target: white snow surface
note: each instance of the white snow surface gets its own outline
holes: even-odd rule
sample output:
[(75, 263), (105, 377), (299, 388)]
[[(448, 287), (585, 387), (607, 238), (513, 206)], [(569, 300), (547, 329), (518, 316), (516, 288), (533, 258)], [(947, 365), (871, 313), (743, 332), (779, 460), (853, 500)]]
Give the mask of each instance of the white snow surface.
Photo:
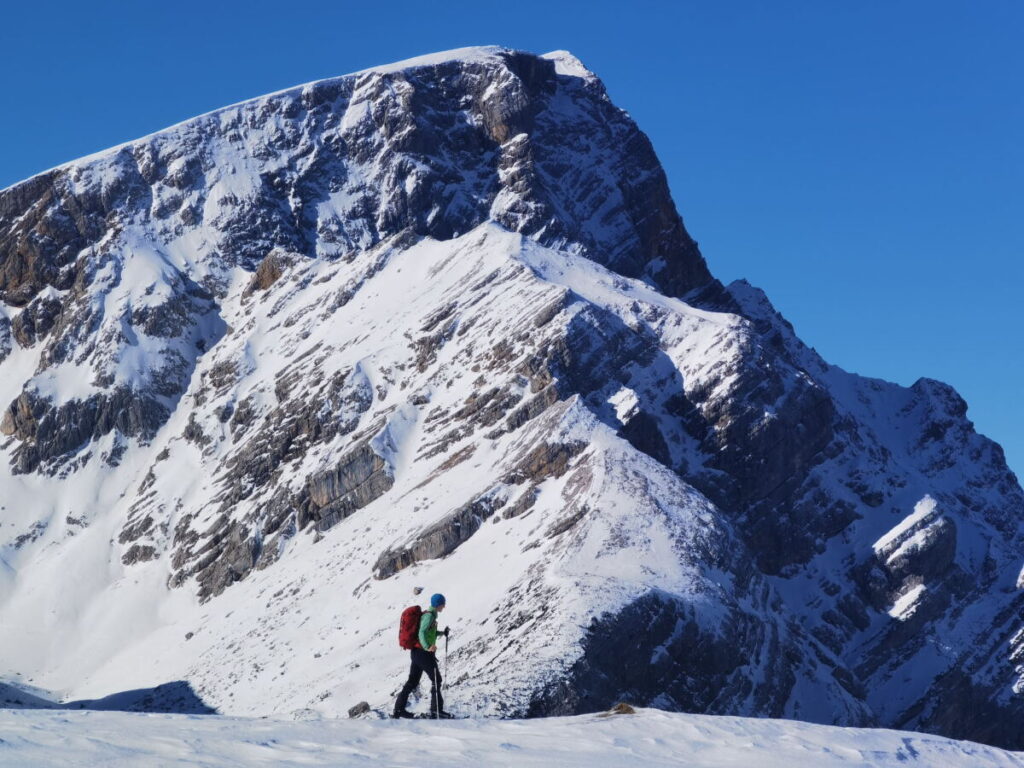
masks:
[(913, 587), (904, 594), (900, 596), (889, 610), (889, 615), (900, 620), (905, 620), (911, 616), (922, 595), (926, 592), (926, 587), (923, 583)]
[(929, 496), (927, 496), (915, 505), (913, 513), (908, 516), (874, 543), (873, 548), (875, 552), (881, 554), (892, 547), (894, 543), (914, 528), (934, 515), (937, 506), (935, 500)]
[(812, 725), (795, 721), (677, 714), (642, 708), (636, 714), (497, 721), (493, 720), (417, 721), (334, 720), (290, 721), (222, 717), (64, 711), (0, 710), (0, 766), (15, 768), (94, 768), (248, 767), (332, 766), (435, 766), (439, 768), (520, 768), (526, 766), (569, 768), (611, 768), (619, 766), (714, 768), (753, 766), (760, 768), (908, 768), (1018, 768), (1024, 765), (1024, 754), (930, 735), (878, 729), (842, 728)]

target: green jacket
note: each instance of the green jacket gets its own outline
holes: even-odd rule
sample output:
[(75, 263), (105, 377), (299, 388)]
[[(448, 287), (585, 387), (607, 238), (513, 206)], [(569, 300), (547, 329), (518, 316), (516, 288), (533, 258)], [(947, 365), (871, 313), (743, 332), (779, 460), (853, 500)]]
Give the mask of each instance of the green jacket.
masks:
[(421, 647), (425, 650), (427, 650), (436, 644), (437, 634), (437, 611), (433, 608), (429, 608), (422, 613), (418, 636), (418, 640)]

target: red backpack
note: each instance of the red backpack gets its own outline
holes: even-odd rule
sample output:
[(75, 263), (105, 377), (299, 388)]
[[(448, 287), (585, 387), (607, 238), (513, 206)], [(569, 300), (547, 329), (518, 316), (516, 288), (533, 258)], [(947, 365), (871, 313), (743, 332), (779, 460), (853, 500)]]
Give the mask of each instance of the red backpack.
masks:
[(415, 605), (407, 608), (402, 612), (400, 621), (399, 632), (399, 645), (404, 649), (413, 649), (421, 647), (418, 641), (419, 628), (422, 615), (422, 610), (420, 606)]

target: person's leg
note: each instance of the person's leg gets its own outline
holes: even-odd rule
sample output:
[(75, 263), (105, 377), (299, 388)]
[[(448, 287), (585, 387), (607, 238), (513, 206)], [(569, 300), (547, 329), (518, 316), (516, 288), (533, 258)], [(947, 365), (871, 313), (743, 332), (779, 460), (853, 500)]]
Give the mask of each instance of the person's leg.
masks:
[(411, 663), (409, 676), (407, 681), (401, 690), (396, 701), (395, 708), (395, 712), (398, 713), (406, 711), (408, 699), (411, 693), (419, 684), (423, 671), (421, 667), (418, 663), (414, 651), (411, 655)]
[(431, 680), (431, 697), (430, 710), (432, 714), (444, 711), (444, 705), (442, 691), (442, 679), (435, 654), (428, 654), (429, 658), (429, 665), (425, 668)]

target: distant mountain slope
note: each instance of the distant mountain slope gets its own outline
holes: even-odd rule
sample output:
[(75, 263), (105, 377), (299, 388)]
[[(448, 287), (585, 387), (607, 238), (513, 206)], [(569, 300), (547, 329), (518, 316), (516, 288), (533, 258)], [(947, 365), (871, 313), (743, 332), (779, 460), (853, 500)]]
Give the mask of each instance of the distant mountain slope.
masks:
[(669, 709), (912, 728), (1021, 748), (1024, 683), (1024, 495), (997, 445), (974, 432), (963, 401), (947, 385), (924, 379), (907, 388), (842, 372), (805, 347), (760, 291), (742, 282), (724, 286), (714, 279), (676, 212), (650, 142), (575, 58), (482, 48), (450, 52), (312, 84), (229, 107), (0, 191), (0, 402), (8, 404), (0, 422), (0, 654), (14, 670), (70, 698), (88, 698), (185, 679), (208, 704), (225, 713), (343, 712), (361, 698), (383, 706), (398, 686), (406, 660), (394, 641), (396, 618), (418, 584), (450, 595), (452, 695), (489, 714), (563, 714), (598, 710), (621, 698)]

